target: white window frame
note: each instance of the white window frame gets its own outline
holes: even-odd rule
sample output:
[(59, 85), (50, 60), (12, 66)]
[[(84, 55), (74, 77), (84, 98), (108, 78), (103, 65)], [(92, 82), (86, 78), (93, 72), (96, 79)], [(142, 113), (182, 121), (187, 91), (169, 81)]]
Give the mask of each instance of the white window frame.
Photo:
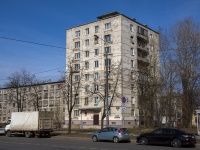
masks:
[(99, 31), (99, 26), (95, 26), (95, 33), (98, 33)]
[(111, 30), (111, 23), (105, 23), (105, 30)]
[(98, 56), (99, 54), (99, 49), (95, 49), (95, 56)]
[(134, 60), (131, 60), (131, 68), (134, 68)]
[(85, 30), (85, 34), (88, 35), (89, 35), (89, 28), (86, 28)]
[(134, 55), (134, 48), (131, 48), (130, 52), (133, 57)]
[(111, 42), (112, 41), (111, 36), (111, 34), (107, 34), (109, 35), (104, 35), (104, 41), (107, 42)]
[(87, 60), (85, 63), (85, 69), (89, 69), (89, 62)]
[(79, 53), (75, 53), (75, 59), (80, 59), (80, 51)]
[(79, 110), (74, 110), (74, 116), (79, 116)]
[(111, 46), (106, 46), (108, 47), (104, 47), (104, 53), (111, 53)]
[(90, 42), (89, 43), (89, 39), (86, 39), (85, 41), (85, 45), (88, 46), (89, 46)]
[(90, 75), (89, 74), (85, 74), (85, 80), (88, 81), (89, 81), (90, 77)]
[(97, 80), (99, 79), (99, 74), (100, 73), (96, 72), (94, 74), (94, 79)]
[(99, 67), (99, 63), (97, 59), (95, 62), (94, 60), (94, 67), (97, 68)]
[(80, 41), (76, 41), (78, 42), (75, 42), (75, 48), (80, 48)]
[(76, 31), (75, 32), (75, 37), (80, 37), (80, 30)]
[(89, 51), (85, 51), (85, 57), (89, 57)]
[(94, 97), (94, 104), (98, 104), (99, 102), (99, 98), (98, 97)]

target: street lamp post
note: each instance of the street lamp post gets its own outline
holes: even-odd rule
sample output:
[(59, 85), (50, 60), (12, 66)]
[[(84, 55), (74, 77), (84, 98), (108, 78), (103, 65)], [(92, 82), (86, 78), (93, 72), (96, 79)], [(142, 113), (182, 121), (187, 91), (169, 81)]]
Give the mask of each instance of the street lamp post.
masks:
[[(106, 87), (105, 93), (106, 107), (106, 127), (110, 126), (109, 125), (109, 110), (108, 95), (108, 55), (107, 48), (105, 52), (106, 59), (105, 63), (106, 67), (106, 84), (105, 89)], [(105, 44), (105, 46), (107, 42), (103, 39), (96, 35), (93, 36), (96, 38), (98, 38), (102, 40)]]

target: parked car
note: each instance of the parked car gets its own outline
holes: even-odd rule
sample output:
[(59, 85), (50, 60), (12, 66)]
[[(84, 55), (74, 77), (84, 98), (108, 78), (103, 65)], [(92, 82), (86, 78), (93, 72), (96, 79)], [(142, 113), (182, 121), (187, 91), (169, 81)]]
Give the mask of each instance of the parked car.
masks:
[(0, 135), (5, 135), (5, 127), (1, 126), (0, 127)]
[(174, 147), (179, 147), (185, 145), (195, 145), (196, 143), (196, 139), (195, 135), (188, 133), (184, 131), (172, 128), (161, 128), (156, 130), (155, 130), (151, 132), (142, 134), (137, 137), (137, 143), (139, 143), (143, 145), (151, 144), (164, 145), (170, 145)]
[(92, 140), (95, 142), (100, 141), (113, 141), (115, 143), (119, 143), (117, 142), (123, 141), (130, 142), (130, 135), (127, 129), (126, 128), (114, 127), (107, 127), (105, 128), (104, 128), (98, 131), (94, 132), (93, 132), (92, 136)]

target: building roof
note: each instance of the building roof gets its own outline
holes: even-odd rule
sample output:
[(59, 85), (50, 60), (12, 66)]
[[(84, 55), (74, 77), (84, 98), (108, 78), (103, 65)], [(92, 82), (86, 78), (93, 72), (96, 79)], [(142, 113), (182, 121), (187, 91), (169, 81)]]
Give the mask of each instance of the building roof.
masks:
[(158, 32), (148, 27), (147, 24), (142, 24), (138, 22), (137, 22), (135, 18), (131, 18), (125, 15), (118, 13), (120, 12), (115, 11), (113, 12), (108, 13), (98, 16), (98, 18), (97, 16), (98, 20), (87, 23), (73, 27), (67, 29), (67, 30), (78, 27), (92, 23), (97, 22), (101, 20), (102, 20), (118, 16), (120, 15), (125, 17), (130, 20), (150, 30), (151, 30), (156, 33), (159, 34)]

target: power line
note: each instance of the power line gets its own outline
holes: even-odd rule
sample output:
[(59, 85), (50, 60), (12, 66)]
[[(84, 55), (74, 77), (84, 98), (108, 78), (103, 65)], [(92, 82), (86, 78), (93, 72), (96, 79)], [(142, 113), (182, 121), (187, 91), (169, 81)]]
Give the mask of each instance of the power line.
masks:
[[(57, 68), (56, 68), (44, 71), (35, 73), (32, 74), (34, 75), (44, 73), (56, 70), (67, 67), (65, 66)], [(9, 80), (5, 78), (5, 79), (0, 78), (0, 80)]]
[(1, 39), (12, 40), (14, 41), (26, 43), (39, 45), (44, 46), (52, 47), (55, 48), (66, 49), (66, 48), (58, 46), (51, 45), (39, 43), (27, 41), (17, 39), (5, 37), (0, 37)]

